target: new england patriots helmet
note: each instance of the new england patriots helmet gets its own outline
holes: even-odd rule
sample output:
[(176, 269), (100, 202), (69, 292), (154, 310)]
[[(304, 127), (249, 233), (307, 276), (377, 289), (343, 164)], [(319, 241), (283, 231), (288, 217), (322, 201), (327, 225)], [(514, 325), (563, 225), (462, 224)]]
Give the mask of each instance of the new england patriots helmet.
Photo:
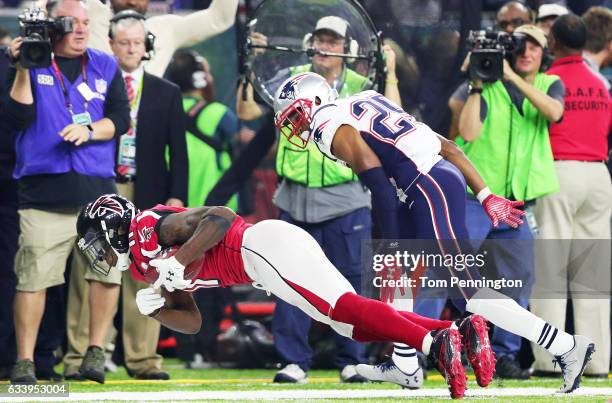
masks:
[(274, 99), (275, 125), (283, 135), (287, 137), (290, 143), (301, 148), (306, 148), (310, 135), (310, 125), (312, 117), (319, 107), (335, 100), (338, 95), (337, 91), (331, 87), (323, 77), (315, 73), (309, 72), (293, 76), (284, 81), (277, 90)]
[(132, 220), (138, 212), (134, 204), (126, 198), (116, 194), (107, 194), (99, 197), (81, 210), (77, 219), (77, 244), (89, 262), (91, 268), (95, 271), (107, 276), (113, 266), (121, 271), (129, 269), (129, 228)]

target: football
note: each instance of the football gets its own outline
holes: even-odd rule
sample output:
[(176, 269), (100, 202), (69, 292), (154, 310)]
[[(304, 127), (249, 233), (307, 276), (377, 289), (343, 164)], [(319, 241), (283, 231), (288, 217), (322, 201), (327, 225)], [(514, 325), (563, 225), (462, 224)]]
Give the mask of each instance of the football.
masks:
[[(184, 274), (184, 279), (188, 280), (192, 280), (197, 277), (202, 267), (203, 262), (205, 255), (205, 254), (195, 260), (191, 263), (185, 267)], [(179, 250), (180, 246), (175, 246), (168, 248), (164, 249), (155, 256), (155, 259), (164, 259), (172, 257)], [(153, 284), (158, 278), (159, 274), (154, 267), (150, 266), (145, 272), (145, 279), (148, 283)]]

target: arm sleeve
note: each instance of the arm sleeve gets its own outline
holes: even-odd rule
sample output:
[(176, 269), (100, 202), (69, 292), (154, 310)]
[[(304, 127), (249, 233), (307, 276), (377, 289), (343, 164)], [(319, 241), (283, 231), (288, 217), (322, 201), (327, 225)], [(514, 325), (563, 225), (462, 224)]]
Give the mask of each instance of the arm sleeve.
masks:
[(169, 104), (172, 112), (168, 123), (170, 159), (170, 168), (171, 184), (169, 197), (180, 199), (185, 205), (187, 204), (188, 184), (188, 161), (185, 131), (186, 133), (184, 114), (180, 91), (177, 87), (173, 87), (174, 89), (172, 98)]
[(362, 172), (358, 175), (362, 183), (370, 189), (372, 196), (372, 208), (375, 213), (381, 233), (384, 239), (399, 239), (398, 213), (399, 205), (395, 190), (384, 171), (382, 167), (376, 167)]
[(108, 89), (107, 96), (105, 104), (104, 117), (109, 118), (113, 123), (115, 127), (115, 135), (126, 133), (128, 131), (130, 123), (130, 109), (129, 100), (125, 88), (120, 70), (117, 68), (115, 75), (112, 80)]
[(36, 118), (36, 109), (35, 105), (36, 101), (34, 88), (31, 89), (34, 97), (34, 104), (22, 104), (14, 100), (9, 96), (15, 79), (16, 71), (14, 67), (8, 69), (6, 79), (6, 112), (2, 117), (4, 121), (4, 127), (9, 131), (21, 131), (25, 129), (35, 122)]
[(562, 103), (564, 103), (565, 92), (565, 88), (563, 83), (560, 79), (553, 82), (548, 89), (547, 94), (547, 95), (556, 100)]
[(169, 15), (159, 16), (159, 21), (155, 21), (156, 17), (151, 18), (150, 24), (156, 24), (161, 23), (163, 16), (164, 29), (172, 32), (174, 43), (177, 48), (192, 46), (203, 41), (228, 29), (234, 24), (238, 5), (238, 0), (213, 0), (211, 4), (207, 9), (194, 12), (185, 16)]
[(468, 93), (468, 81), (465, 81), (459, 85), (452, 94), (450, 98), (465, 102), (467, 101)]
[(252, 141), (248, 143), (237, 158), (219, 180), (208, 195), (204, 205), (211, 206), (221, 206), (225, 205), (233, 194), (240, 190), (240, 188), (250, 176), (253, 171), (265, 157), (275, 142), (275, 129), (272, 115), (268, 114), (263, 117), (263, 124)]
[(224, 113), (224, 114), (219, 124), (220, 133), (223, 144), (227, 144), (232, 145), (234, 144), (236, 134), (240, 131), (240, 125), (238, 120), (235, 114), (229, 109)]

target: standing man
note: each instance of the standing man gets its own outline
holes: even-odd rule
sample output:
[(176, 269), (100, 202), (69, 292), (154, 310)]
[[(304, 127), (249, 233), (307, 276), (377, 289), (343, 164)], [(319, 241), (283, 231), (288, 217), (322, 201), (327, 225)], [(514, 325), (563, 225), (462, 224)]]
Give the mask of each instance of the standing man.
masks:
[(601, 69), (609, 66), (612, 62), (612, 10), (605, 7), (591, 7), (581, 16), (587, 28), (587, 37), (583, 53), (585, 61), (602, 81), (608, 90), (610, 90), (610, 83), (606, 77), (600, 72)]
[[(552, 49), (556, 59), (548, 73), (558, 75), (566, 87), (564, 119), (550, 127), (550, 138), (556, 171), (561, 191), (539, 198), (535, 211), (542, 239), (547, 239), (536, 250), (536, 273), (535, 296), (530, 303), (532, 312), (560, 328), (565, 328), (567, 299), (563, 296), (545, 295), (546, 290), (571, 295), (575, 331), (586, 335), (599, 346), (600, 350), (586, 368), (585, 374), (607, 377), (610, 361), (610, 299), (583, 294), (586, 284), (610, 284), (610, 218), (612, 211), (612, 187), (609, 174), (605, 164), (608, 154), (607, 138), (612, 124), (612, 103), (606, 87), (584, 61), (582, 54), (586, 39), (586, 26), (578, 15), (568, 14), (557, 19), (551, 29)], [(556, 369), (539, 349), (534, 349), (534, 371), (550, 374)]]
[[(343, 167), (324, 157), (312, 143), (304, 151), (291, 144), (285, 136), (279, 136), (276, 157), (276, 173), (282, 179), (274, 196), (274, 202), (280, 210), (280, 219), (302, 228), (315, 238), (332, 263), (357, 291), (361, 291), (361, 271), (360, 267), (361, 241), (370, 237), (371, 229), (370, 195), (348, 168)], [(274, 376), (274, 382), (305, 383), (313, 354), (308, 338), (311, 321), (309, 317), (296, 307), (278, 298), (272, 324), (276, 348), (287, 365)], [(331, 86), (335, 87), (341, 97), (346, 97), (362, 90), (367, 83), (367, 79), (347, 67), (342, 58), (323, 56), (315, 53), (310, 64), (291, 68), (291, 75), (309, 71), (320, 72)], [(344, 53), (349, 27), (347, 21), (335, 16), (319, 18), (310, 40), (311, 44), (316, 50)], [(334, 335), (337, 348), (335, 362), (343, 382), (365, 382), (356, 372), (355, 365), (365, 362), (365, 346), (340, 335)]]
[[(143, 15), (131, 10), (125, 10), (112, 17), (110, 32), (110, 45), (118, 61), (130, 103), (131, 126), (127, 132), (118, 137), (116, 179), (118, 192), (145, 209), (161, 203), (182, 208), (187, 199), (187, 184), (188, 176), (183, 117), (180, 92), (176, 86), (165, 80), (144, 72), (142, 61), (145, 55), (147, 38)], [(121, 307), (122, 327), (118, 329), (122, 338), (125, 364), (128, 373), (139, 379), (169, 379), (169, 375), (161, 370), (162, 357), (156, 353), (160, 324), (139, 314), (133, 295), (144, 286), (137, 282), (127, 272), (122, 275)], [(78, 362), (78, 356), (67, 354), (63, 362), (68, 367)], [(97, 370), (100, 377), (104, 378), (103, 362)], [(69, 310), (79, 309), (70, 300)], [(169, 164), (165, 163), (166, 148), (169, 152)], [(70, 340), (79, 341), (78, 337)]]
[[(462, 148), (494, 192), (511, 200), (525, 200), (529, 209), (539, 197), (559, 191), (548, 136), (548, 124), (560, 121), (563, 114), (563, 82), (556, 76), (542, 73), (542, 65), (547, 42), (544, 32), (533, 25), (525, 25), (514, 30), (514, 34), (526, 36), (524, 45), (514, 53), (512, 65), (504, 59), (503, 79), (492, 83), (472, 82), (467, 93), (467, 101), (461, 113), (459, 124)], [(533, 236), (534, 224), (529, 218), (533, 214), (528, 211), (528, 223), (515, 229), (505, 225), (493, 228), (475, 195), (468, 195), (466, 215), (469, 239), (474, 242), (474, 249), (479, 249), (485, 240), (496, 240), (493, 258), (495, 263), (496, 273), (502, 278), (522, 280), (525, 286), (520, 294), (510, 296), (523, 308), (527, 308), (534, 277)], [(499, 377), (510, 379), (525, 379), (529, 377), (529, 371), (520, 367), (517, 357), (521, 344), (521, 337), (497, 327), (491, 340), (495, 352), (498, 358), (496, 372)], [(417, 312), (422, 313), (439, 313), (442, 307), (433, 308), (432, 301), (427, 301)]]
[[(496, 29), (507, 33), (512, 34), (517, 27), (531, 22), (531, 12), (530, 8), (521, 2), (517, 1), (509, 1), (502, 6), (498, 11), (496, 15)], [(455, 90), (449, 99), (448, 104), (451, 114), (451, 126), (448, 138), (453, 139), (459, 135), (459, 119), (463, 108), (467, 100), (467, 90), (468, 82), (465, 81)]]
[[(184, 16), (169, 14), (154, 16), (145, 21), (146, 30), (156, 36), (154, 57), (146, 63), (146, 71), (157, 76), (163, 75), (175, 51), (180, 48), (193, 46), (227, 30), (234, 25), (239, 0), (213, 0), (207, 9), (197, 11)], [(92, 36), (91, 47), (111, 53), (108, 43), (107, 36), (109, 29), (109, 22), (112, 17), (112, 13), (107, 2), (103, 2), (99, 0), (88, 0), (87, 5), (92, 16)], [(111, 0), (112, 8), (115, 13), (128, 9), (134, 10), (142, 15), (146, 15), (148, 8), (149, 0)]]
[[(89, 16), (83, 4), (74, 0), (63, 0), (50, 11), (50, 16), (71, 18), (74, 31), (52, 39), (53, 59), (51, 66), (29, 70), (19, 66), (18, 59), (23, 38), (16, 38), (11, 43), (10, 50), (16, 70), (7, 107), (7, 121), (17, 131), (15, 176), (19, 185), (18, 196), (21, 237), (15, 263), (17, 278), (17, 291), (14, 302), (14, 311), (18, 360), (11, 373), (11, 382), (36, 383), (33, 353), (40, 323), (44, 311), (46, 288), (64, 283), (64, 271), (68, 257), (73, 251), (72, 270), (86, 272), (84, 258), (75, 246), (77, 213), (81, 207), (102, 194), (115, 191), (114, 172), (115, 132), (126, 132), (129, 125), (129, 105), (118, 67), (114, 58), (101, 52), (87, 48)], [(95, 361), (104, 360), (103, 347), (110, 320), (108, 313), (115, 311), (119, 288), (108, 284), (119, 284), (120, 273), (101, 283), (96, 273), (87, 270), (85, 277), (90, 284), (89, 309), (91, 320), (82, 325), (89, 328), (89, 344), (81, 368), (82, 373), (88, 373)]]
[[(154, 52), (152, 52), (152, 59), (146, 62), (145, 70), (149, 73), (158, 77), (162, 76), (173, 54), (178, 48), (192, 46), (224, 31), (233, 26), (239, 0), (214, 0), (208, 9), (197, 11), (185, 16), (169, 14), (157, 16), (145, 20), (146, 30), (155, 36)], [(108, 53), (112, 53), (108, 39), (110, 21), (113, 15), (109, 3), (98, 0), (87, 0), (87, 5), (91, 16), (90, 25), (91, 29), (90, 46)], [(113, 11), (117, 13), (129, 9), (134, 10), (145, 16), (148, 9), (149, 0), (111, 0)], [(67, 359), (77, 363), (82, 357), (84, 352), (75, 345), (82, 345), (82, 340), (88, 336), (83, 331), (73, 335), (68, 333), (68, 350)], [(72, 304), (82, 306), (82, 302), (86, 295), (86, 290), (81, 286), (82, 282), (70, 280), (76, 285), (70, 286), (69, 297)], [(64, 372), (66, 376), (73, 379), (78, 379), (78, 374), (74, 365), (65, 365)], [(76, 323), (82, 323), (88, 319), (84, 316), (80, 318), (71, 318)], [(134, 299), (135, 293), (130, 299)]]
[[(232, 147), (239, 130), (239, 121), (231, 109), (219, 102), (215, 101), (215, 91), (214, 78), (210, 70), (210, 66), (207, 60), (194, 51), (180, 50), (175, 53), (167, 71), (167, 78), (180, 87), (182, 98), (182, 105), (187, 123), (187, 131), (183, 134), (186, 138), (190, 177), (189, 179), (187, 207), (198, 207), (204, 205), (209, 192), (232, 163)], [(236, 210), (238, 204), (235, 195), (228, 203), (228, 207)]]

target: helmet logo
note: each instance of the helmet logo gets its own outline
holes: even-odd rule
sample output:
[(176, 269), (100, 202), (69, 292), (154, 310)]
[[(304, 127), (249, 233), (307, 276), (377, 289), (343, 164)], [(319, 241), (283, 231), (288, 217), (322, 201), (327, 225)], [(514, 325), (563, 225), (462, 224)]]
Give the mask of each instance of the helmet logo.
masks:
[(81, 238), (79, 239), (77, 244), (80, 249), (80, 250), (84, 250), (85, 248), (85, 246), (86, 242), (84, 238)]
[(124, 210), (123, 206), (116, 200), (111, 197), (106, 196), (102, 196), (96, 200), (89, 210), (88, 215), (91, 219), (95, 219), (97, 217), (102, 217), (110, 213), (116, 213), (123, 217)]
[(294, 77), (284, 85), (279, 95), (279, 99), (296, 99), (295, 94), (295, 87), (301, 80), (306, 74), (301, 74)]

